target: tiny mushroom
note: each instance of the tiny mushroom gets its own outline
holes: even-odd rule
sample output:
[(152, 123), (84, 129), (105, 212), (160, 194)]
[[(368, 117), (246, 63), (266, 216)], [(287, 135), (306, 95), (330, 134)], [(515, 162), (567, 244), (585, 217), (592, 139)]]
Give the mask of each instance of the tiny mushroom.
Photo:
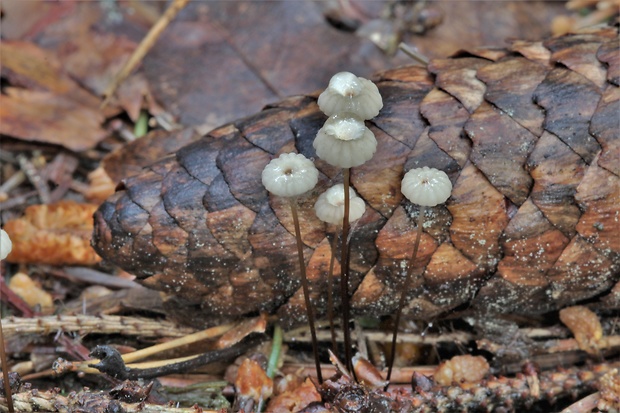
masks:
[(2, 229), (1, 231), (0, 229), (0, 260), (4, 260), (10, 253), (12, 249), (12, 243), (10, 238), (8, 234)]
[[(318, 218), (327, 223), (338, 225), (342, 224), (344, 213), (344, 184), (336, 184), (320, 195), (315, 204), (315, 212)], [(356, 193), (353, 188), (349, 188), (350, 209), (349, 214), (349, 222), (352, 222), (360, 218), (365, 213), (365, 203)]]
[(330, 79), (329, 85), (321, 94), (318, 99), (318, 103), (319, 107), (326, 115), (331, 116), (343, 112), (350, 112), (355, 114), (363, 119), (370, 119), (377, 116), (383, 105), (381, 96), (376, 85), (371, 81), (348, 72), (339, 72)]
[(425, 167), (413, 169), (407, 172), (404, 177), (401, 184), (401, 193), (413, 203), (422, 206), (432, 207), (445, 202), (450, 196), (452, 189), (452, 185), (446, 173), (437, 169), (424, 166)]
[(314, 318), (314, 311), (310, 300), (309, 283), (307, 279), (299, 219), (297, 210), (296, 197), (314, 188), (318, 181), (318, 171), (312, 162), (303, 155), (294, 153), (286, 153), (270, 161), (263, 170), (261, 178), (263, 184), (268, 191), (275, 195), (288, 198), (294, 225), (300, 271), (300, 275), (307, 316), (310, 329), (313, 350), (318, 381), (322, 383), (322, 378)]
[(375, 136), (364, 124), (363, 120), (357, 116), (351, 113), (340, 113), (330, 117), (319, 131), (313, 143), (317, 155), (322, 159), (331, 165), (343, 168), (349, 168), (361, 165), (370, 160), (376, 151), (377, 143)]
[(416, 235), (413, 247), (413, 251), (409, 261), (407, 272), (401, 288), (401, 293), (394, 323), (391, 348), (391, 354), (388, 366), (387, 380), (390, 380), (392, 372), (396, 350), (396, 344), (398, 332), (398, 327), (402, 311), (405, 305), (405, 301), (410, 288), (412, 273), (420, 242), (424, 220), (424, 211), (426, 207), (433, 207), (439, 204), (446, 202), (450, 195), (452, 190), (452, 185), (446, 173), (437, 169), (424, 166), (424, 167), (410, 170), (405, 175), (401, 183), (401, 191), (406, 198), (411, 202), (420, 206), (419, 219), (418, 219)]
[(312, 162), (303, 155), (294, 153), (285, 153), (274, 159), (265, 167), (262, 173), (262, 182), (266, 189), (275, 195), (283, 197), (292, 197), (300, 195), (312, 189), (318, 181), (318, 171)]

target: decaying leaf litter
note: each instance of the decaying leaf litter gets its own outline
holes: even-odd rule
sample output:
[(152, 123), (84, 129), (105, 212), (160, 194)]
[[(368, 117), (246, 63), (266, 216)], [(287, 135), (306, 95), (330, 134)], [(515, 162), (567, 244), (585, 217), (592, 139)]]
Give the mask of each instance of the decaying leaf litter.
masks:
[[(153, 106), (154, 102), (150, 100), (147, 99), (147, 102), (151, 102), (149, 104), (149, 111), (154, 114), (158, 113), (162, 113), (160, 112), (156, 112), (159, 110), (161, 111), (161, 109), (158, 109), (157, 108)], [(294, 91), (293, 93), (306, 92), (309, 90), (317, 89), (318, 88), (323, 86), (318, 84), (317, 85), (310, 88), (307, 88)], [(124, 130), (125, 134), (126, 135), (127, 135), (128, 129), (122, 125), (117, 124), (115, 129), (118, 131), (123, 132)], [(75, 183), (72, 183), (73, 186), (74, 187), (69, 190), (74, 191), (75, 191), (75, 187), (77, 187), (77, 189), (81, 189), (83, 190), (86, 188), (83, 186), (81, 187)], [(118, 311), (119, 307), (117, 306), (118, 307), (109, 309), (109, 311)], [(128, 105), (126, 105), (124, 109), (125, 110), (129, 113)], [(97, 159), (97, 157), (92, 154), (90, 159)], [(192, 135), (192, 133), (185, 133), (185, 137), (186, 136)], [(135, 103), (135, 93), (134, 95), (129, 94), (131, 97), (132, 95)], [(120, 304), (120, 308), (122, 308), (122, 307), (127, 304)], [(485, 328), (489, 329), (492, 327), (490, 326), (485, 326)], [(604, 327), (607, 329), (611, 328), (607, 325)], [(253, 111), (259, 109), (259, 107), (254, 109), (250, 111)], [(506, 350), (505, 346), (502, 350), (502, 351), (506, 351)], [(209, 128), (209, 126), (202, 126), (205, 128)], [(328, 76), (334, 72), (329, 73), (328, 71)], [(608, 330), (613, 332), (613, 326), (612, 328), (611, 326), (612, 330)], [(466, 337), (464, 341), (467, 342), (467, 338)], [(146, 94), (145, 92), (144, 95), (148, 96), (147, 92)], [(94, 85), (96, 83), (91, 83), (91, 85)], [(216, 126), (216, 124), (214, 124), (210, 126)], [(134, 111), (134, 114), (139, 112)], [(373, 67), (373, 69), (378, 69), (375, 67)], [(232, 120), (235, 117), (231, 117)], [(524, 348), (527, 348), (527, 346), (524, 346)], [(407, 381), (408, 381), (408, 379), (404, 379)], [(68, 49), (69, 51), (72, 49)], [(135, 108), (135, 104), (133, 107)], [(45, 179), (46, 177), (42, 178)], [(207, 124), (209, 123), (207, 122), (206, 122)], [(143, 17), (145, 16), (140, 16)], [(214, 121), (217, 122), (219, 121)], [(91, 166), (93, 165), (88, 165)], [(233, 381), (232, 379), (231, 382)]]

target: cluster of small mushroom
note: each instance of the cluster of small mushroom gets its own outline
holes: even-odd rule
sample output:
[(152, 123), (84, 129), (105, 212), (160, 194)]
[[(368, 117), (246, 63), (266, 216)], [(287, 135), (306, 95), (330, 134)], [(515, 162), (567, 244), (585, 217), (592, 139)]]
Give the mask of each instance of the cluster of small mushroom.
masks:
[[(319, 108), (329, 117), (317, 134), (313, 143), (317, 156), (331, 165), (345, 169), (361, 165), (370, 160), (376, 151), (377, 141), (372, 131), (364, 125), (364, 121), (377, 116), (383, 105), (381, 96), (376, 85), (370, 81), (348, 72), (341, 72), (336, 74), (331, 78), (328, 88), (319, 95), (318, 102)], [(349, 185), (343, 183), (331, 188), (316, 201), (315, 210), (319, 219), (332, 224), (342, 223), (344, 212), (343, 203), (345, 191), (344, 187)], [(358, 197), (354, 190), (349, 189), (349, 197), (351, 204), (349, 222), (355, 221), (363, 215), (365, 208), (364, 202)]]
[[(318, 132), (313, 144), (318, 157), (331, 165), (342, 168), (344, 183), (335, 185), (318, 197), (315, 206), (315, 211), (318, 218), (327, 223), (343, 226), (343, 252), (346, 247), (346, 231), (349, 223), (358, 219), (365, 213), (365, 203), (349, 185), (349, 168), (361, 165), (372, 158), (376, 151), (377, 143), (375, 136), (364, 124), (364, 120), (376, 117), (382, 107), (382, 98), (375, 84), (368, 80), (347, 72), (340, 72), (332, 77), (326, 90), (319, 96), (318, 103), (319, 107), (329, 118)], [(291, 206), (297, 241), (302, 285), (317, 367), (317, 374), (320, 382), (321, 376), (317, 353), (317, 346), (314, 328), (314, 316), (309, 297), (296, 205), (294, 198), (313, 189), (318, 180), (318, 171), (311, 161), (301, 154), (287, 153), (271, 161), (263, 170), (262, 181), (267, 190), (275, 195), (291, 198)]]
[[(370, 81), (348, 72), (341, 72), (333, 76), (328, 87), (318, 98), (319, 108), (329, 117), (317, 134), (313, 144), (317, 156), (332, 166), (342, 168), (343, 183), (334, 185), (318, 197), (314, 207), (317, 217), (326, 223), (341, 226), (342, 231), (341, 252), (341, 295), (343, 311), (343, 324), (347, 365), (350, 360), (350, 338), (348, 334), (348, 268), (347, 245), (349, 224), (361, 218), (365, 211), (365, 203), (349, 185), (350, 168), (360, 166), (372, 158), (377, 148), (377, 141), (372, 131), (365, 125), (365, 121), (377, 116), (383, 105), (377, 86)], [(296, 233), (302, 285), (313, 344), (318, 378), (322, 382), (317, 352), (317, 345), (314, 324), (314, 312), (309, 296), (295, 198), (314, 188), (318, 180), (318, 172), (313, 163), (301, 154), (287, 153), (271, 161), (265, 168), (262, 174), (263, 185), (274, 195), (290, 198), (293, 219)], [(451, 183), (446, 174), (433, 168), (424, 167), (409, 171), (403, 178), (401, 192), (412, 202), (420, 206), (420, 216), (417, 228), (417, 235), (407, 275), (403, 283), (402, 293), (397, 314), (392, 346), (395, 346), (398, 323), (411, 278), (411, 274), (420, 239), (425, 207), (432, 207), (446, 201), (451, 192)], [(332, 246), (332, 263), (327, 284), (330, 298), (334, 250)], [(391, 375), (393, 357), (389, 367), (388, 380)], [(330, 307), (330, 324), (333, 330)]]
[[(342, 324), (344, 332), (345, 359), (347, 366), (351, 369), (351, 341), (349, 327), (349, 272), (348, 243), (349, 223), (361, 218), (365, 211), (365, 203), (350, 186), (350, 168), (360, 166), (372, 158), (376, 151), (377, 141), (372, 131), (363, 122), (377, 116), (383, 105), (381, 96), (376, 85), (370, 81), (348, 72), (340, 72), (332, 77), (326, 90), (322, 92), (318, 99), (318, 106), (329, 117), (317, 134), (313, 144), (318, 157), (331, 165), (342, 168), (343, 182), (330, 188), (316, 200), (315, 211), (319, 219), (331, 224), (341, 224), (341, 261), (340, 294), (342, 305)], [(328, 292), (328, 315), (332, 332), (332, 346), (336, 348), (333, 323), (332, 274), (335, 247), (332, 245), (332, 258), (327, 282)]]

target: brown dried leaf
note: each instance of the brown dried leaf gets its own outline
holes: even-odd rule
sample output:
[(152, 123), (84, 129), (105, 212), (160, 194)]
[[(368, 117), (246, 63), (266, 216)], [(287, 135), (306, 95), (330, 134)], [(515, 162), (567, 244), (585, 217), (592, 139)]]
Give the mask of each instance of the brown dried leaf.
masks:
[(116, 185), (111, 179), (102, 166), (100, 166), (89, 173), (88, 176), (89, 185), (84, 195), (87, 200), (92, 203), (99, 204), (114, 193)]
[(620, 410), (620, 370), (616, 368), (605, 374), (600, 380), (600, 400), (597, 407), (602, 411), (616, 411)]
[(22, 139), (61, 145), (74, 151), (82, 151), (93, 147), (106, 136), (107, 132), (100, 127), (104, 120), (103, 115), (96, 109), (87, 106), (64, 95), (57, 95), (49, 92), (24, 90), (12, 88), (6, 88), (6, 95), (0, 95), (0, 132), (7, 135)]
[(574, 306), (562, 309), (559, 313), (560, 319), (572, 332), (578, 344), (580, 349), (594, 355), (599, 355), (599, 344), (603, 336), (603, 332), (601, 324), (597, 315), (585, 306)]
[(0, 51), (3, 61), (2, 73), (14, 84), (28, 89), (7, 88), (1, 97), (2, 103), (0, 107), (0, 132), (17, 138), (62, 145), (76, 152), (91, 148), (106, 136), (106, 131), (100, 127), (104, 120), (104, 116), (98, 108), (99, 101), (96, 97), (80, 87), (66, 72), (60, 60), (53, 54), (30, 43), (14, 41), (4, 41), (0, 46)]
[(24, 217), (6, 223), (4, 229), (10, 236), (13, 243), (13, 249), (7, 258), (8, 262), (25, 263), (41, 263), (53, 265), (92, 265), (102, 260), (90, 246), (90, 240), (92, 229), (92, 215), (98, 206), (89, 204), (81, 204), (70, 201), (62, 201), (55, 204), (47, 205), (34, 205), (26, 208)]
[(248, 358), (246, 358), (239, 367), (237, 377), (235, 381), (235, 385), (239, 396), (243, 398), (250, 398), (257, 403), (260, 399), (265, 400), (269, 398), (273, 391), (273, 380), (268, 377), (263, 369), (258, 362)]
[(358, 352), (352, 359), (352, 364), (358, 381), (371, 388), (376, 389), (383, 388), (389, 384), (389, 381), (385, 380), (380, 371), (369, 361)]
[(53, 309), (53, 299), (51, 295), (43, 289), (25, 273), (20, 272), (13, 275), (9, 282), (9, 288), (19, 296), (32, 308), (39, 306), (44, 313), (50, 313)]
[(308, 377), (300, 386), (288, 389), (284, 392), (272, 398), (271, 399), (267, 407), (268, 412), (276, 413), (297, 412), (301, 410), (311, 403), (321, 401), (321, 397), (312, 381)]
[(485, 358), (480, 356), (463, 355), (461, 356), (456, 356), (449, 360), (445, 361), (440, 364), (435, 372), (433, 377), (436, 383), (445, 386), (449, 386), (453, 384), (472, 383), (476, 383), (483, 379), (490, 371), (490, 367)]

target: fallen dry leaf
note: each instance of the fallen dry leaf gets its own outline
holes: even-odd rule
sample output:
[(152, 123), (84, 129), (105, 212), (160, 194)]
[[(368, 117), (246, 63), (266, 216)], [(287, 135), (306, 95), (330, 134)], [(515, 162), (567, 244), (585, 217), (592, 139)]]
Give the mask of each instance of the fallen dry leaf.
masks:
[(463, 355), (454, 357), (441, 363), (434, 374), (433, 377), (436, 383), (445, 386), (449, 386), (454, 383), (458, 384), (467, 383), (476, 383), (483, 379), (489, 372), (490, 367), (485, 358), (480, 356)]
[(22, 139), (61, 145), (74, 151), (82, 151), (93, 147), (106, 136), (107, 132), (100, 127), (104, 120), (103, 115), (96, 109), (85, 106), (81, 103), (66, 96), (44, 91), (35, 91), (12, 88), (5, 89), (6, 95), (0, 95), (0, 132), (7, 135)]
[(599, 345), (603, 336), (603, 329), (598, 317), (593, 311), (586, 307), (582, 306), (574, 306), (562, 309), (559, 313), (560, 319), (571, 331), (581, 350), (585, 351), (593, 355), (599, 355)]
[(55, 204), (45, 205), (34, 205), (26, 208), (24, 217), (6, 222), (4, 228), (13, 242), (13, 249), (6, 261), (17, 263), (38, 263), (54, 265), (92, 265), (102, 260), (90, 246), (90, 238), (93, 227), (92, 215), (98, 206), (90, 204), (81, 204), (70, 201), (62, 201)]
[(89, 186), (84, 194), (86, 199), (90, 202), (98, 204), (102, 203), (105, 199), (114, 193), (116, 185), (112, 180), (103, 167), (100, 166), (89, 173), (88, 176)]
[(239, 367), (237, 378), (235, 382), (239, 397), (247, 399), (251, 399), (255, 402), (268, 399), (271, 395), (273, 391), (273, 380), (268, 377), (263, 369), (258, 362), (248, 358), (246, 358)]
[(275, 413), (298, 412), (313, 402), (321, 402), (321, 397), (312, 381), (308, 377), (300, 386), (288, 389), (284, 392), (272, 398), (269, 403), (267, 409), (268, 412)]
[(99, 99), (79, 86), (66, 72), (61, 62), (54, 54), (44, 50), (31, 43), (18, 41), (4, 41), (0, 46), (0, 54), (3, 63), (2, 72), (17, 87), (6, 88), (0, 98), (0, 133), (17, 138), (61, 145), (74, 151), (82, 151), (93, 147), (108, 134), (101, 126), (105, 119), (104, 114), (98, 109)]
[(42, 289), (40, 285), (33, 280), (25, 273), (20, 272), (13, 275), (10, 280), (8, 285), (10, 289), (23, 299), (32, 309), (40, 305), (41, 312), (50, 314), (53, 309), (53, 298), (49, 293)]
[(611, 412), (620, 410), (620, 370), (616, 368), (616, 369), (610, 371), (600, 378), (600, 395), (601, 399), (597, 407), (602, 411), (609, 411)]

